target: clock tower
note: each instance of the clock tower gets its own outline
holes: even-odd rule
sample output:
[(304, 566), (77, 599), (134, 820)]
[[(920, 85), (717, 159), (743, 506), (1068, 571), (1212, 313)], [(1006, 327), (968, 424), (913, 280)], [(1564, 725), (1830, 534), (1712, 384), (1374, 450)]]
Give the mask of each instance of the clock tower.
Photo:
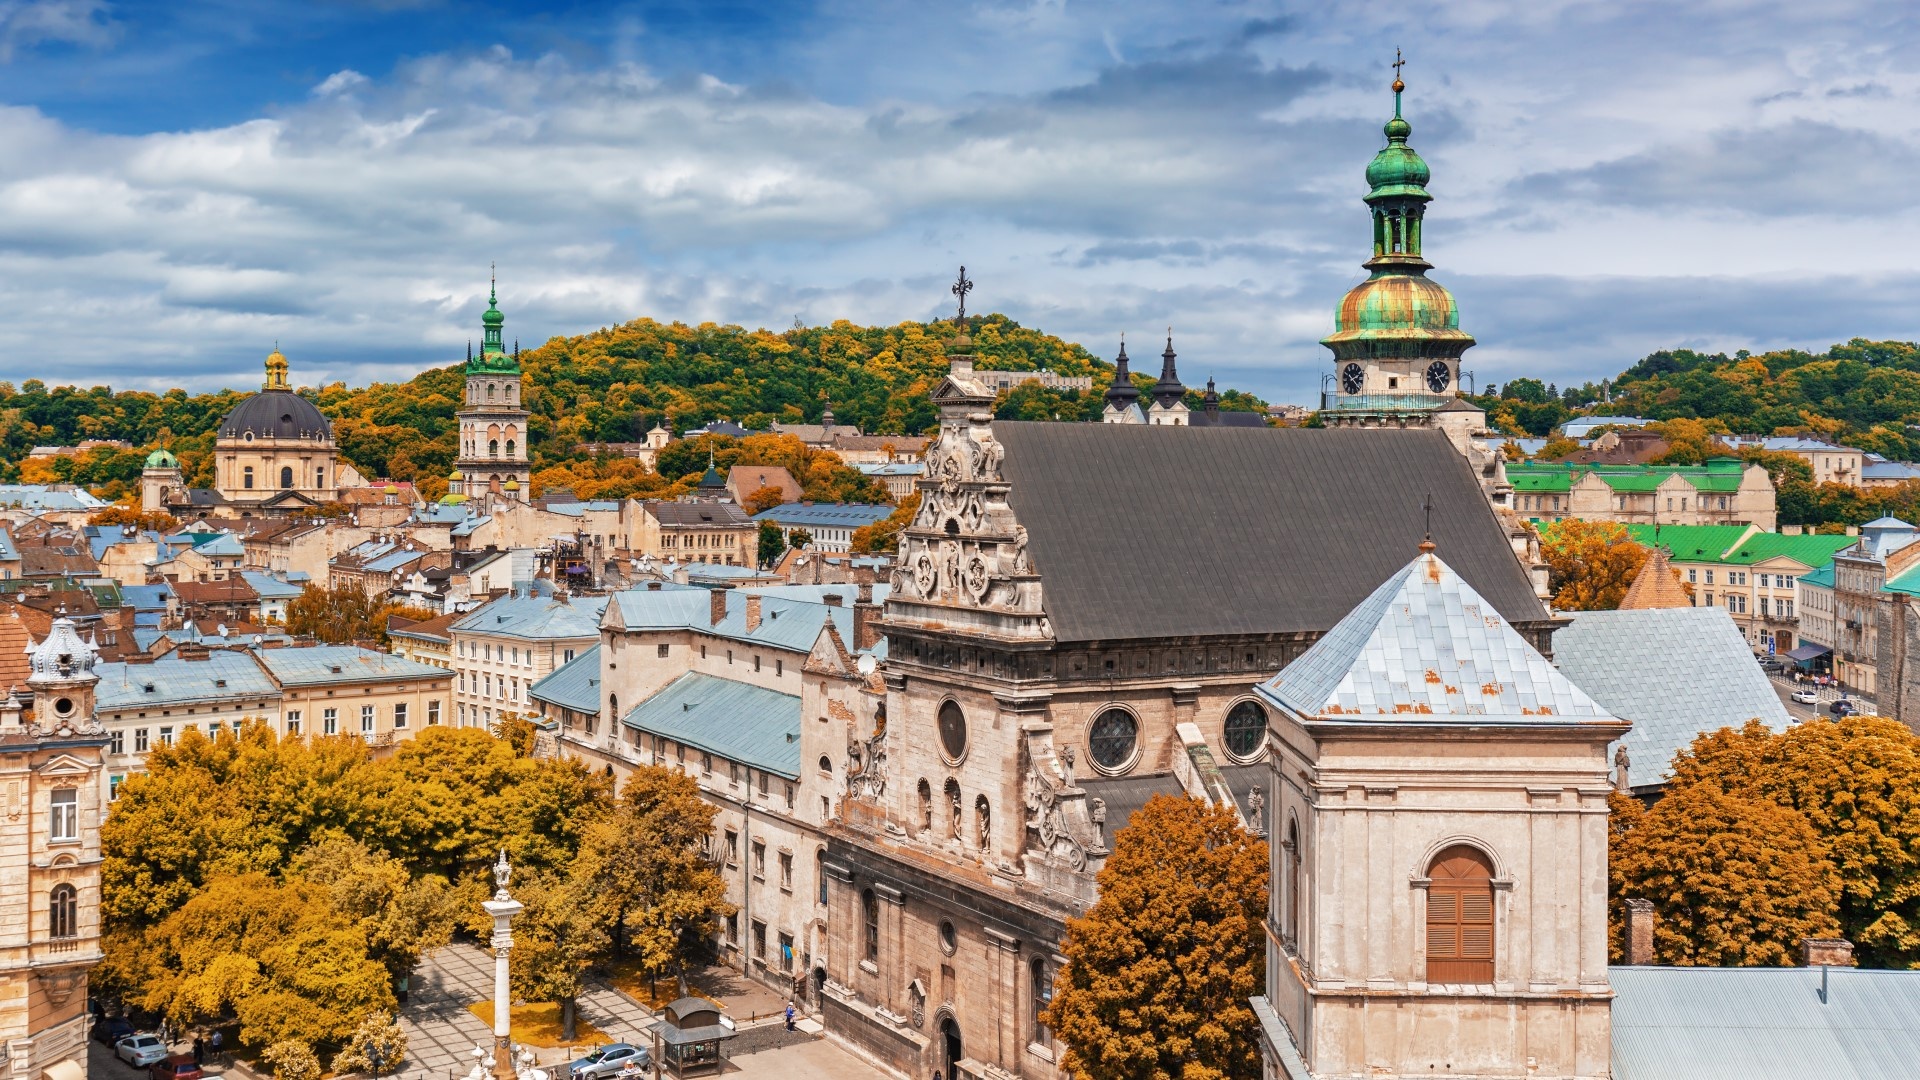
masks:
[(1372, 257), (1364, 264), (1371, 276), (1345, 294), (1337, 311), (1335, 332), (1321, 341), (1335, 356), (1331, 390), (1322, 401), (1323, 413), (1331, 423), (1338, 414), (1366, 426), (1382, 422), (1408, 423), (1404, 414), (1430, 412), (1459, 397), (1460, 357), (1475, 339), (1460, 329), (1457, 305), (1447, 289), (1425, 276), (1431, 265), (1422, 257), (1422, 228), (1430, 169), (1408, 143), (1412, 126), (1400, 115), (1404, 84), (1397, 76), (1393, 84), (1395, 113), (1384, 129), (1387, 142), (1365, 171), (1371, 189), (1365, 199), (1372, 217)]
[(457, 413), (460, 425), (460, 452), (455, 466), (460, 492), (472, 499), (485, 492), (496, 497), (526, 501), (532, 498), (527, 443), (529, 412), (522, 405), (522, 374), (516, 350), (509, 355), (503, 343), (504, 316), (497, 307), (497, 288), (490, 280), (489, 307), (483, 315), (483, 341), (478, 357), (470, 354), (466, 364), (463, 404)]

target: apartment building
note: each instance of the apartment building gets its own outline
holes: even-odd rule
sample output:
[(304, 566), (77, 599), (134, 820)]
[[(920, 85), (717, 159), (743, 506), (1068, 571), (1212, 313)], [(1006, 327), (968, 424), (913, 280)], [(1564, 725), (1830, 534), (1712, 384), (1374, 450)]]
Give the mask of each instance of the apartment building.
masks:
[(530, 716), (538, 711), (529, 694), (532, 686), (600, 641), (599, 619), (608, 601), (604, 597), (576, 598), (563, 593), (539, 595), (523, 592), (499, 598), (456, 619), (448, 627), (454, 673), (455, 723), (464, 726), (490, 726), (507, 715)]

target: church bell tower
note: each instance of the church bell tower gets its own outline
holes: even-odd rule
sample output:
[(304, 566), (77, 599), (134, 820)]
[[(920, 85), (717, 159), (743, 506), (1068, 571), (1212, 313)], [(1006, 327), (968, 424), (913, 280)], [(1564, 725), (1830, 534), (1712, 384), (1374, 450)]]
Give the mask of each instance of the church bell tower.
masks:
[(531, 481), (527, 450), (528, 412), (523, 406), (522, 377), (517, 348), (509, 355), (503, 341), (504, 316), (497, 307), (497, 284), (490, 279), (489, 307), (482, 316), (483, 338), (479, 356), (469, 355), (465, 369), (465, 388), (462, 408), (457, 413), (460, 424), (460, 454), (454, 469), (459, 478), (456, 489), (471, 498), (485, 493), (526, 502), (531, 498)]

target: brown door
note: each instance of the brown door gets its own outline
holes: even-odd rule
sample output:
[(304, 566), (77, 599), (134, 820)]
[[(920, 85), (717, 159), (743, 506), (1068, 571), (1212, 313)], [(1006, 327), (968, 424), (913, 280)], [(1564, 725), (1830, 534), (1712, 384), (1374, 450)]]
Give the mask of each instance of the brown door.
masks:
[(1459, 846), (1444, 850), (1431, 866), (1427, 916), (1427, 978), (1430, 983), (1492, 983), (1494, 927), (1491, 869), (1484, 855), (1471, 848)]

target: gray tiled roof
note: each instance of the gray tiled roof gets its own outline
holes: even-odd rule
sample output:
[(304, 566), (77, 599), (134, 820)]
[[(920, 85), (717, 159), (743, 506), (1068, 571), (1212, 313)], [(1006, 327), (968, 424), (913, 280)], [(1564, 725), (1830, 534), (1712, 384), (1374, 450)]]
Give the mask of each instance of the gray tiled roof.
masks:
[(1262, 696), (1307, 719), (1370, 722), (1388, 718), (1420, 723), (1555, 723), (1614, 720), (1610, 713), (1562, 675), (1436, 554), (1421, 554), (1382, 584), (1294, 662), (1257, 688)]
[(679, 677), (643, 703), (629, 711), (622, 721), (626, 726), (710, 752), (714, 755), (791, 779), (798, 779), (801, 756), (800, 739), (801, 697), (691, 671)]
[(1026, 529), (1055, 637), (1064, 642), (1183, 636), (1325, 631), (1405, 564), (1423, 537), (1423, 498), (1432, 495), (1432, 534), (1453, 566), (1510, 621), (1544, 621), (1547, 617), (1467, 463), (1442, 433), (1427, 430), (1192, 428), (1006, 421), (992, 425), (1006, 452), (1003, 465), (1014, 510)]
[[(747, 598), (754, 590), (730, 590), (725, 593), (726, 613), (717, 625), (711, 621), (710, 592), (704, 589), (635, 589), (616, 594), (613, 601), (626, 630), (690, 629), (715, 636), (804, 653), (812, 650), (826, 621), (832, 620), (843, 643), (853, 647), (853, 613), (849, 606), (832, 607), (818, 602), (774, 596), (761, 596), (761, 623), (749, 632), (746, 623)], [(855, 586), (840, 586), (848, 604), (852, 602)]]
[(441, 668), (415, 662), (395, 655), (349, 645), (320, 645), (314, 646), (255, 650), (255, 655), (282, 686), (307, 686), (349, 681), (390, 680), (428, 678), (450, 678), (452, 674)]
[(100, 677), (96, 690), (97, 708), (110, 711), (175, 705), (192, 702), (217, 702), (251, 700), (278, 701), (280, 691), (246, 650), (212, 650), (204, 660), (186, 660), (172, 653), (149, 664), (101, 663), (94, 668)]
[(860, 527), (885, 519), (893, 513), (895, 508), (889, 505), (845, 503), (788, 503), (768, 509), (754, 516), (757, 521), (771, 521), (783, 527), (827, 526), (832, 527)]
[(1555, 661), (1561, 672), (1616, 715), (1633, 723), (1623, 740), (1630, 758), (1630, 775), (1637, 788), (1668, 778), (1673, 757), (1700, 734), (1758, 719), (1777, 732), (1790, 726), (1790, 717), (1769, 679), (1760, 669), (1745, 638), (1723, 607), (1687, 607), (1649, 610), (1574, 612), (1572, 624), (1554, 634)]
[(598, 623), (607, 602), (605, 597), (578, 597), (562, 600), (549, 596), (512, 595), (494, 600), (452, 624), (451, 630), (504, 636), (535, 640), (562, 640), (599, 637)]
[(1616, 1080), (1902, 1080), (1915, 1076), (1920, 1058), (1920, 971), (1805, 968), (1612, 967), (1607, 970), (1615, 995), (1612, 1007), (1612, 1077)]
[(651, 501), (644, 504), (646, 510), (662, 527), (742, 527), (751, 525), (752, 520), (738, 505), (728, 502), (706, 501), (694, 502)]

